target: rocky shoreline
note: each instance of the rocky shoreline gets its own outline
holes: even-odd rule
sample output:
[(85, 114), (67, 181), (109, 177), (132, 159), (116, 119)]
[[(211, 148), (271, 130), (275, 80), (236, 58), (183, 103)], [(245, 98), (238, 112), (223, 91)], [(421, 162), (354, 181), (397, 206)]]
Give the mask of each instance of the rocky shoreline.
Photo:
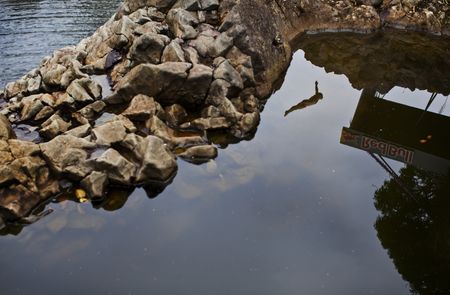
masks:
[(390, 27), (422, 31), (439, 35), (450, 35), (448, 5), (446, 1), (331, 1), (185, 0), (129, 0), (124, 2), (115, 15), (92, 35), (73, 47), (62, 48), (43, 60), (39, 66), (17, 81), (7, 85), (0, 97), (0, 225), (32, 222), (28, 216), (45, 215), (41, 205), (70, 187), (82, 198), (103, 200), (112, 186), (131, 187), (142, 186), (159, 193), (173, 178), (177, 170), (177, 156), (195, 164), (207, 162), (217, 156), (217, 145), (252, 137), (256, 131), (264, 104), (282, 79), (295, 49), (295, 40), (305, 32), (340, 31), (370, 32)]

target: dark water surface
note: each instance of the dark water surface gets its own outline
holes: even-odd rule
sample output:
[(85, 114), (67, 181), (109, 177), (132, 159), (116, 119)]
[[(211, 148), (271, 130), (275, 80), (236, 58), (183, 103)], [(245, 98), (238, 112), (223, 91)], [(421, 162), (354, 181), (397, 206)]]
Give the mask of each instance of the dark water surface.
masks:
[[(173, 183), (155, 199), (149, 199), (144, 190), (137, 189), (129, 196), (117, 197), (102, 209), (93, 209), (89, 203), (63, 202), (51, 205), (56, 211), (39, 222), (23, 229), (19, 234), (0, 237), (0, 294), (340, 294), (449, 294), (450, 258), (450, 221), (447, 213), (450, 206), (448, 118), (450, 110), (446, 103), (448, 93), (445, 84), (415, 81), (417, 89), (432, 84), (428, 90), (408, 90), (411, 79), (399, 82), (383, 74), (384, 84), (400, 85), (383, 94), (375, 82), (360, 81), (352, 76), (362, 59), (354, 54), (340, 63), (330, 62), (327, 57), (336, 57), (344, 46), (329, 37), (330, 43), (306, 42), (295, 55), (282, 86), (266, 104), (258, 131), (253, 139), (225, 147), (215, 161), (197, 166), (179, 160), (179, 171)], [(11, 80), (30, 68), (29, 62), (38, 60), (54, 48), (73, 43), (96, 26), (112, 9), (100, 10), (110, 1), (26, 1), (25, 10), (21, 1), (0, 1), (0, 9), (9, 11), (2, 18), (1, 66), (8, 65), (8, 70), (0, 73), (1, 81)], [(27, 26), (44, 26), (41, 30), (58, 37), (54, 43), (52, 38), (42, 39), (38, 28), (13, 49), (5, 49), (5, 43), (21, 30), (14, 21), (7, 21), (19, 7), (17, 18), (48, 13), (64, 3), (79, 12), (69, 13), (62, 23), (43, 24), (41, 19), (29, 18)], [(377, 156), (388, 145), (414, 152), (414, 166)], [(411, 68), (382, 68), (386, 73), (401, 69), (397, 77), (420, 76)], [(360, 141), (363, 135), (377, 145), (364, 151)], [(433, 82), (448, 78), (446, 71), (439, 77), (424, 65)], [(431, 92), (439, 92), (426, 114), (422, 112), (431, 97)], [(40, 46), (32, 49), (24, 45), (41, 38)], [(75, 24), (88, 23), (89, 28), (80, 32)], [(323, 98), (314, 95), (316, 80)], [(348, 75), (328, 74), (323, 68), (337, 66), (328, 70)], [(348, 145), (340, 144), (343, 127), (350, 127), (341, 139)], [(367, 54), (365, 58), (377, 64), (374, 55)], [(26, 62), (14, 64), (20, 54)], [(285, 117), (285, 111), (296, 105), (295, 109)], [(368, 73), (375, 68), (369, 65)]]

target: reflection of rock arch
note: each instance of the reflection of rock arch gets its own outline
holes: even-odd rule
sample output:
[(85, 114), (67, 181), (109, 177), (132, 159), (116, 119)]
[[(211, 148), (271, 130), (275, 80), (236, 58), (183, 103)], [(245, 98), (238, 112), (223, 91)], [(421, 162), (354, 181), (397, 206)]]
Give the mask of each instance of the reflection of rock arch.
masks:
[(448, 212), (450, 208), (450, 172), (444, 175), (435, 174), (409, 166), (400, 171), (399, 177), (403, 184), (407, 186), (414, 197), (413, 199), (399, 187), (393, 179), (387, 181), (375, 193), (375, 206), (380, 214), (375, 224), (379, 239), (393, 261), (397, 269), (404, 279), (409, 282), (413, 292), (423, 295), (450, 294), (450, 283), (448, 279), (450, 274), (450, 216)]

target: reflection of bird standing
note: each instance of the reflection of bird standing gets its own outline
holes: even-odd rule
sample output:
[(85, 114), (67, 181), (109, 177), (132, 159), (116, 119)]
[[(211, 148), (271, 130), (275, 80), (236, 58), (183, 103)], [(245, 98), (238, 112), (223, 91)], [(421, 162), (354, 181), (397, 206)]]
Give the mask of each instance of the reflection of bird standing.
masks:
[(306, 108), (306, 107), (311, 106), (317, 104), (319, 100), (323, 99), (323, 94), (319, 92), (318, 86), (318, 82), (316, 80), (315, 85), (315, 94), (311, 97), (308, 99), (302, 101), (296, 105), (292, 106), (290, 109), (285, 112), (284, 116), (286, 116), (290, 113), (294, 111)]

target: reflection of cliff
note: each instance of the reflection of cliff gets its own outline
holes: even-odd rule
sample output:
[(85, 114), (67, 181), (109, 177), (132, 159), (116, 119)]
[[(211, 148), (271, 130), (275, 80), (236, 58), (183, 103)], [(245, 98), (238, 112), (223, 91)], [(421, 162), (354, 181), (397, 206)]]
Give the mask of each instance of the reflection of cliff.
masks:
[(399, 179), (410, 191), (414, 198), (404, 192), (393, 179), (386, 181), (382, 187), (375, 192), (375, 205), (380, 214), (375, 225), (380, 240), (383, 246), (388, 252), (399, 272), (405, 280), (409, 282), (413, 292), (419, 294), (450, 294), (450, 283), (449, 279), (450, 273), (450, 217), (448, 213), (450, 206), (450, 174), (438, 175), (409, 166), (400, 171)]
[(297, 45), (305, 52), (306, 59), (318, 66), (324, 67), (327, 72), (333, 72), (337, 74), (344, 74), (350, 81), (354, 88), (360, 89), (377, 87), (378, 92), (386, 93), (395, 86), (413, 89), (418, 89), (441, 93), (447, 96), (450, 92), (450, 42), (450, 38), (431, 38), (427, 36), (402, 32), (381, 32), (367, 35), (345, 34), (304, 35)]

